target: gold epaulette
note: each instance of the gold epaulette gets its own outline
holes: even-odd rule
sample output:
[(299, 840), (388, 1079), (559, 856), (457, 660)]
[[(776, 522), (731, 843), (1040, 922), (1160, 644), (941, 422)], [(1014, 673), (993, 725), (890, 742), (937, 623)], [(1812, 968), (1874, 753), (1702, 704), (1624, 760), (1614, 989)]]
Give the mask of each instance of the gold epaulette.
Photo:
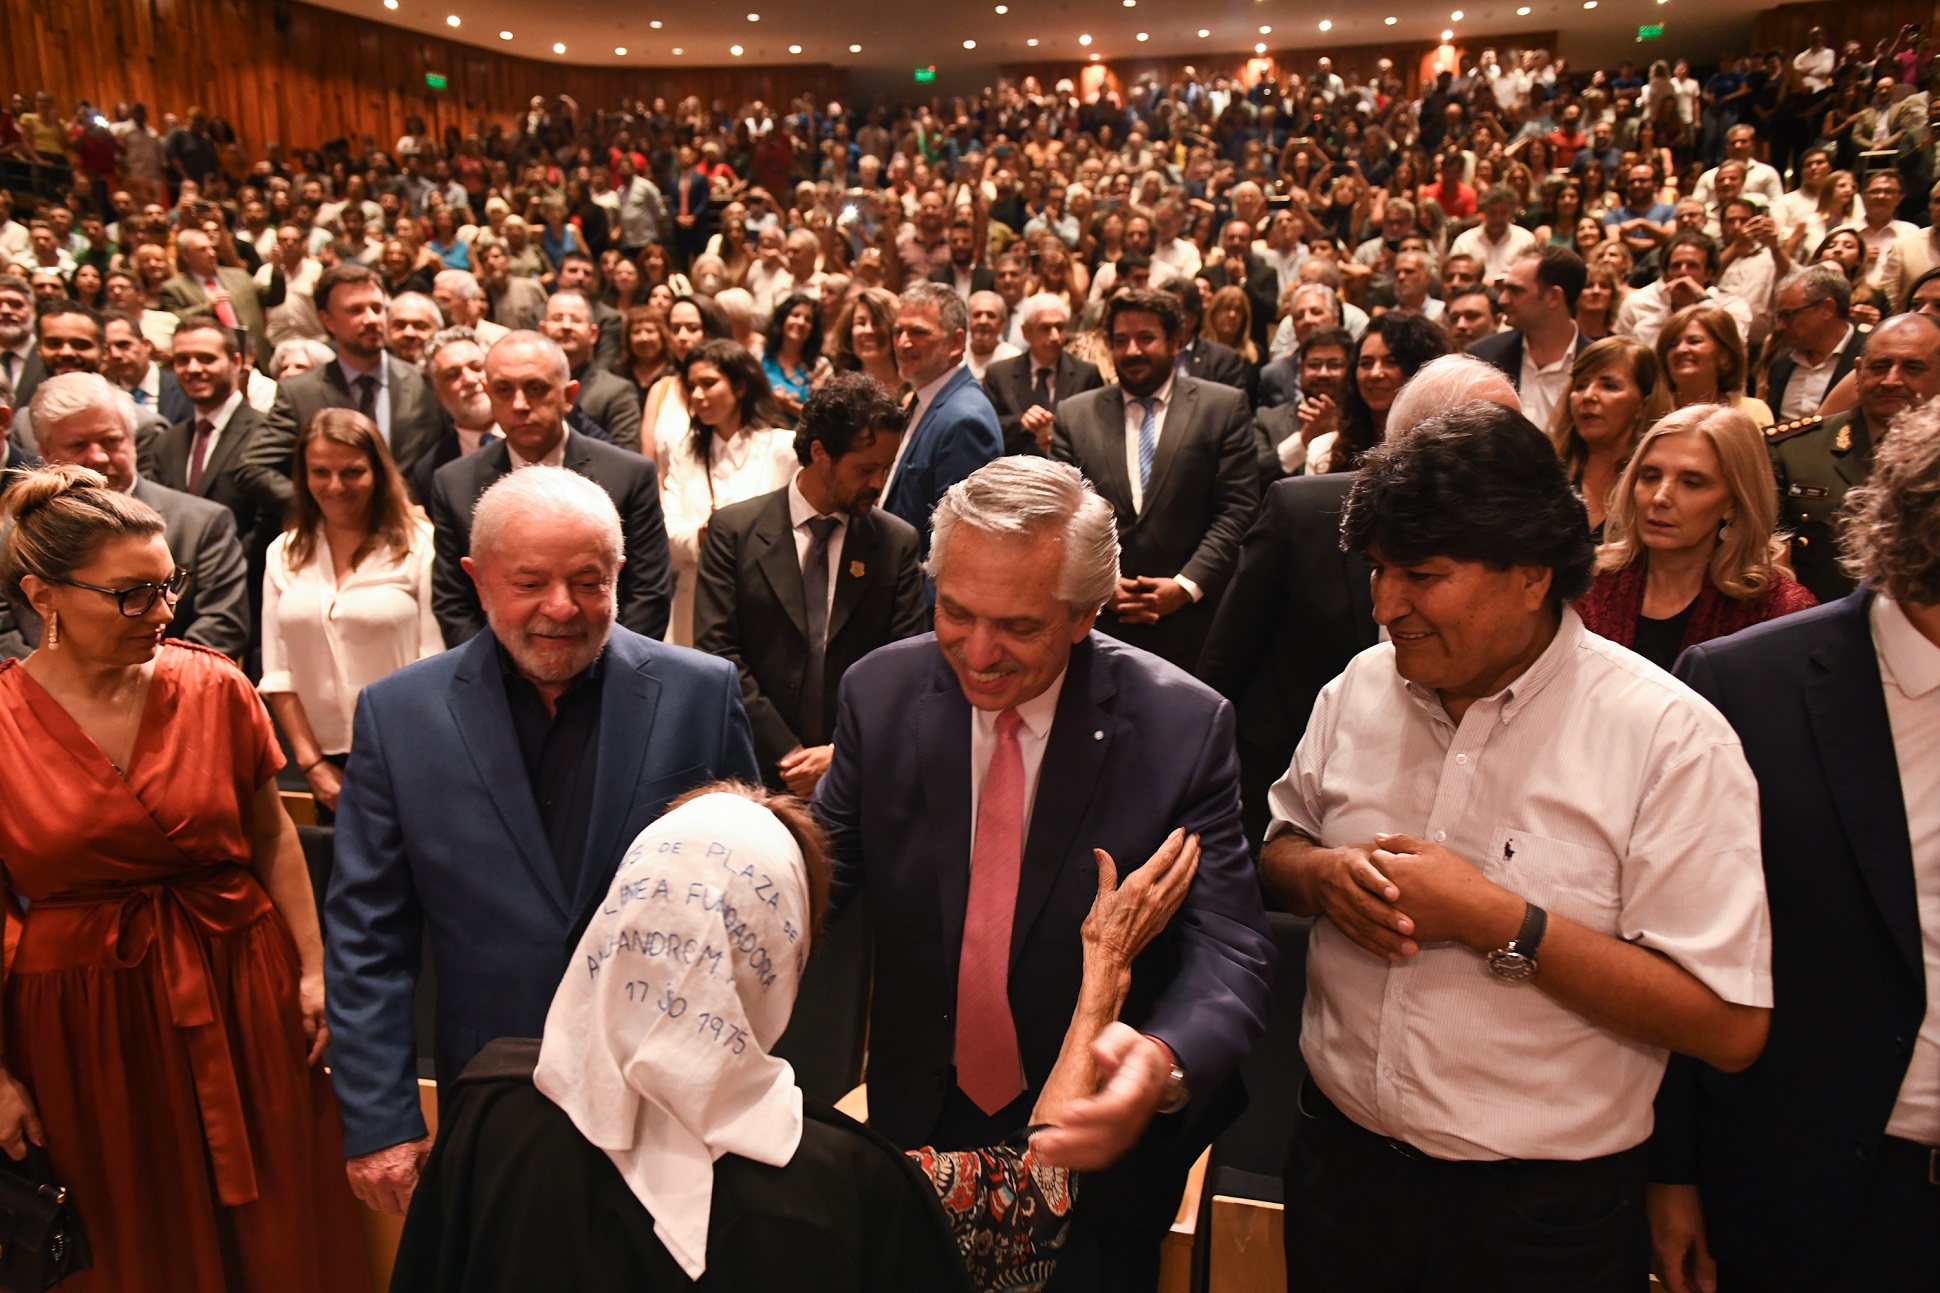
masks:
[(1818, 413), (1792, 420), (1781, 422), (1764, 430), (1769, 444), (1777, 444), (1816, 428), (1824, 419)]

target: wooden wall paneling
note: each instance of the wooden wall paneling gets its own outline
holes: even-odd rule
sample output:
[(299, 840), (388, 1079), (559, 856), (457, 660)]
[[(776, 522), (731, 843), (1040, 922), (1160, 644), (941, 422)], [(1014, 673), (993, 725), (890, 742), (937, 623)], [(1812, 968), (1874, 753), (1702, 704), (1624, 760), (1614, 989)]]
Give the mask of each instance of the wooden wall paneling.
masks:
[[(8, 91), (51, 91), (65, 113), (81, 98), (111, 109), (118, 99), (140, 100), (148, 106), (152, 124), (197, 105), (229, 122), (252, 157), (273, 139), (293, 151), (333, 138), (370, 136), (388, 148), (402, 132), (405, 117), (416, 112), (436, 135), (452, 124), (469, 134), (476, 117), (509, 125), (533, 95), (570, 94), (588, 114), (626, 100), (666, 97), (671, 104), (691, 93), (732, 108), (755, 97), (780, 110), (801, 91), (813, 92), (819, 101), (848, 98), (847, 70), (821, 64), (778, 67), (588, 68), (524, 59), (288, 0), (0, 0), (0, 72)], [(450, 88), (436, 93), (423, 83), (427, 71), (445, 74)]]
[(1760, 12), (1753, 27), (1753, 47), (1759, 50), (1778, 48), (1788, 57), (1806, 47), (1809, 30), (1815, 25), (1823, 28), (1828, 45), (1839, 50), (1847, 40), (1860, 40), (1869, 57), (1875, 42), (1883, 38), (1890, 41), (1906, 23), (1920, 24), (1931, 37), (1940, 23), (1940, 7), (1931, 0), (1871, 0), (1863, 5), (1840, 0), (1813, 0), (1805, 3), (1786, 4)]

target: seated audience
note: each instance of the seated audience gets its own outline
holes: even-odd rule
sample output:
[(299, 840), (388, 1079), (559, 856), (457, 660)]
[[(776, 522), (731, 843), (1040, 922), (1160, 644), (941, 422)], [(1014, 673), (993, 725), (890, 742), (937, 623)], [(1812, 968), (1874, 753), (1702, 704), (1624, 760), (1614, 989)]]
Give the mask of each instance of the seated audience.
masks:
[(284, 531), (268, 548), (262, 605), (262, 677), (258, 686), (322, 812), (334, 814), (348, 757), (356, 699), (366, 685), (444, 649), (430, 599), (433, 541), (430, 523), (411, 507), (402, 479), (369, 418), (350, 410), (327, 409), (317, 413), (297, 442), (292, 503)]
[[(134, 473), (130, 444), (121, 482), (68, 462), (24, 473), (7, 495), (0, 587), (47, 628), (26, 660), (0, 662), (0, 761), (8, 770), (8, 809), (0, 818), (11, 948), (4, 974), (7, 1044), (0, 1080), (0, 1147), (17, 1160), (33, 1142), (84, 1215), (94, 1266), (73, 1282), (109, 1288), (271, 1289), (339, 1293), (371, 1287), (361, 1225), (340, 1177), (338, 1113), (320, 1061), (332, 1037), (325, 1021), (322, 944), (309, 872), (274, 779), (283, 762), (268, 715), (239, 669), (214, 651), (166, 636), (189, 581), (156, 510), (127, 492)], [(105, 380), (77, 374), (42, 382), (36, 400), (57, 400)]]
[(1762, 431), (1740, 410), (1707, 404), (1687, 407), (1662, 418), (1642, 436), (1612, 493), (1592, 587), (1575, 605), (1586, 627), (1669, 670), (1683, 649), (1816, 604), (1816, 599), (1793, 579), (1786, 564), (1787, 536), (1775, 534), (1776, 492)]

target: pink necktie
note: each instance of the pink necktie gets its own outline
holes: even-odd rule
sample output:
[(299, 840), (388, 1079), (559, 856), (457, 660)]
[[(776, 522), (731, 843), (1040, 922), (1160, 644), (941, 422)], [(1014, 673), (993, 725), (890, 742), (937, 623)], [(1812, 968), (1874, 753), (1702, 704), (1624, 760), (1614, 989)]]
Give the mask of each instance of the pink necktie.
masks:
[(206, 418), (197, 420), (191, 445), (187, 476), (187, 490), (191, 493), (199, 493), (206, 463), (206, 457), (210, 439), (214, 429), (212, 421)]
[(1024, 770), (1017, 732), (1022, 720), (1015, 709), (1007, 709), (996, 718), (997, 741), (983, 784), (970, 866), (970, 880), (959, 967), (956, 1037), (957, 1084), (985, 1114), (996, 1114), (1023, 1091), (1021, 1062), (1008, 997), (1008, 964), (1023, 845)]
[[(232, 328), (238, 326), (238, 319), (232, 304), (227, 298), (216, 302), (215, 311), (218, 319), (226, 326)], [(213, 278), (205, 280), (205, 294), (211, 289), (217, 288), (220, 284)]]

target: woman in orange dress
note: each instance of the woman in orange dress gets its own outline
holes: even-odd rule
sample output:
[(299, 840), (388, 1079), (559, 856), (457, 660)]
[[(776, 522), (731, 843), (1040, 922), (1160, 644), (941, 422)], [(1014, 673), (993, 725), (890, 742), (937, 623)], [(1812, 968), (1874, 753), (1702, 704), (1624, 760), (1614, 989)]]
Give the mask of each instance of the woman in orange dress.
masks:
[(21, 935), (4, 983), (4, 1067), (0, 1067), (0, 1147), (19, 1158), (23, 1136), (43, 1145), (90, 1235), (96, 1265), (63, 1286), (72, 1291), (323, 1293), (370, 1288), (361, 1230), (343, 1171), (338, 1115), (319, 1061), (325, 1042), (321, 940), (306, 864), (272, 779), (281, 761), (267, 714), (241, 672), (219, 653), (162, 637), (189, 573), (176, 570), (157, 514), (83, 467), (65, 466), (24, 473), (5, 499), (14, 524), (0, 553), (0, 589), (35, 608), (46, 626), (40, 648), (24, 661), (0, 662), (0, 767), (6, 768), (6, 811), (0, 814), (0, 857)]

